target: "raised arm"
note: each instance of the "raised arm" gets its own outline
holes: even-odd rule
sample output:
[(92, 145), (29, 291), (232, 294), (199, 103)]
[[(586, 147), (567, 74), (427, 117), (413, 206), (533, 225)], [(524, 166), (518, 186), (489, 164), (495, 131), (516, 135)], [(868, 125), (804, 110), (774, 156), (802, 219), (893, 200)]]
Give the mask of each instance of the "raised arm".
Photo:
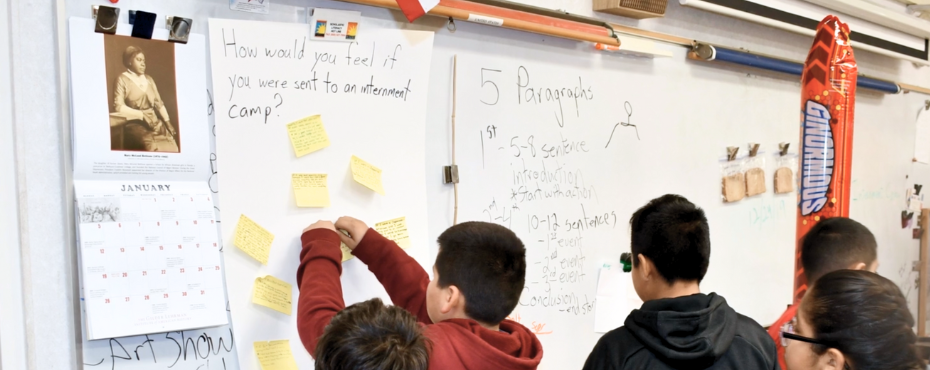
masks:
[(300, 264), (297, 270), (297, 282), (299, 293), (297, 309), (297, 324), (299, 335), (304, 346), (309, 353), (313, 355), (317, 343), (333, 316), (345, 307), (340, 280), (342, 269), (341, 260), (340, 239), (331, 222), (321, 221), (305, 229), (301, 237), (302, 245), (300, 256)]
[(343, 217), (336, 221), (336, 228), (348, 232), (350, 236), (340, 233), (340, 238), (369, 269), (384, 287), (394, 304), (404, 308), (414, 314), (419, 322), (431, 324), (426, 305), (426, 291), (430, 281), (427, 273), (420, 265), (394, 242), (384, 237), (373, 229), (369, 229), (364, 223), (356, 219), (348, 217)]

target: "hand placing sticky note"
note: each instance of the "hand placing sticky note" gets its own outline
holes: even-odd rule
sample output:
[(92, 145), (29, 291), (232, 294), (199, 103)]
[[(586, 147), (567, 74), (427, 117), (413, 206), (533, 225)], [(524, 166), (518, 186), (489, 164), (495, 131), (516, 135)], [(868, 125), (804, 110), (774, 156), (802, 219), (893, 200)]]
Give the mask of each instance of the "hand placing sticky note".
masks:
[(352, 174), (355, 181), (364, 186), (382, 195), (386, 195), (382, 184), (382, 170), (369, 163), (364, 161), (356, 156), (352, 156), (350, 164)]
[(234, 239), (234, 245), (241, 250), (250, 256), (263, 264), (267, 265), (270, 249), (274, 238), (273, 234), (256, 223), (244, 215), (241, 215), (236, 228)]
[(292, 175), (292, 186), (295, 196), (296, 202), (298, 207), (314, 207), (318, 208), (331, 206), (327, 184), (327, 174), (300, 174), (296, 173)]
[(410, 247), (410, 240), (407, 228), (405, 217), (402, 217), (375, 224), (374, 229), (380, 234), (386, 238), (391, 240), (398, 244), (403, 249)]
[(330, 142), (327, 134), (324, 128), (320, 115), (315, 115), (287, 124), (288, 133), (295, 153), (298, 158), (329, 146)]
[(264, 277), (256, 278), (253, 287), (252, 302), (275, 310), (291, 316), (292, 308), (292, 285), (284, 281), (269, 275)]
[(261, 342), (254, 342), (253, 346), (260, 363), (262, 370), (299, 370), (290, 348), (289, 340), (277, 340), (279, 341)]
[(352, 253), (352, 250), (348, 248), (348, 246), (343, 243), (340, 246), (342, 253), (342, 262), (348, 261), (349, 260), (355, 257)]

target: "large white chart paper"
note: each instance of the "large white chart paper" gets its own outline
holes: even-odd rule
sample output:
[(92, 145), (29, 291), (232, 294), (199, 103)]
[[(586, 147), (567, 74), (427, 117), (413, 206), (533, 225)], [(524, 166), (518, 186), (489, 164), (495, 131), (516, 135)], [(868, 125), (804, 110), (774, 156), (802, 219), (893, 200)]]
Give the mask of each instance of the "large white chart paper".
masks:
[(182, 182), (142, 183), (138, 182), (84, 181), (75, 184), (79, 241), (88, 339), (99, 339), (222, 325), (227, 323), (218, 239), (211, 192), (206, 183)]
[[(227, 242), (224, 257), (231, 313), (242, 370), (261, 369), (253, 342), (288, 340), (299, 369), (313, 369), (313, 361), (301, 342), (296, 327), (298, 294), (296, 275), (301, 247), (300, 234), (307, 225), (320, 219), (333, 220), (346, 215), (357, 217), (373, 227), (378, 223), (405, 217), (410, 247), (405, 250), (429, 270), (428, 251), (435, 242), (427, 240), (425, 148), (425, 125), (433, 36), (432, 32), (366, 28), (357, 44), (313, 41), (312, 26), (297, 24), (211, 19), (209, 48), (214, 87), (219, 182), (223, 194), (219, 207), (222, 218), (221, 235)], [(380, 283), (356, 257), (343, 263), (342, 283), (346, 305), (376, 297), (389, 301)], [(290, 315), (252, 302), (252, 293), (256, 278), (271, 276), (292, 285), (293, 303)], [(295, 174), (326, 174), (329, 207), (299, 207), (293, 180)], [(269, 249), (234, 245), (237, 223), (243, 215), (274, 236)], [(293, 134), (298, 140), (292, 143), (289, 123), (305, 121), (308, 132)], [(321, 121), (325, 136), (318, 130)]]

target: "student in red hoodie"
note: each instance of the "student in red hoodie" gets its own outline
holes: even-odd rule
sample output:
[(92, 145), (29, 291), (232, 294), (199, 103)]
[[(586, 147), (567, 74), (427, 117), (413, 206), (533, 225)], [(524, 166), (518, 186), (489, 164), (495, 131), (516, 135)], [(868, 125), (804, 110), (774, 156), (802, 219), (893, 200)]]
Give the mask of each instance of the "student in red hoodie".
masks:
[[(304, 344), (315, 360), (315, 370), (428, 370), (428, 341), (415, 317), (409, 312), (397, 306), (385, 306), (378, 297), (344, 308), (339, 277), (341, 273), (341, 252), (337, 246), (336, 250), (327, 250), (320, 248), (313, 250), (305, 249), (301, 254), (302, 263), (297, 273), (299, 286), (302, 293), (298, 305), (301, 328), (299, 333)], [(305, 233), (315, 229), (336, 231), (332, 222), (320, 221), (305, 229)], [(338, 238), (331, 234), (330, 238), (338, 244)]]
[[(298, 329), (306, 347), (312, 349), (315, 328), (325, 326), (325, 316), (317, 313), (321, 310), (340, 310), (339, 304), (320, 304), (324, 301), (342, 301), (337, 277), (321, 281), (307, 276), (320, 264), (340, 265), (340, 240), (363, 262), (382, 284), (395, 304), (412, 312), (425, 327), (425, 334), (432, 343), (429, 364), (431, 369), (454, 370), (510, 369), (519, 370), (536, 369), (543, 355), (541, 344), (528, 328), (505, 318), (516, 306), (525, 284), (525, 246), (513, 232), (499, 225), (480, 222), (466, 222), (447, 229), (439, 238), (439, 251), (433, 269), (432, 281), (418, 263), (397, 246), (361, 221), (350, 217), (337, 219), (335, 227), (346, 234), (324, 229), (307, 230), (302, 236), (303, 248), (299, 271), (306, 271), (301, 284), (298, 306)], [(323, 284), (336, 286), (322, 296), (310, 292), (310, 287)]]
[[(873, 234), (863, 225), (849, 218), (836, 217), (821, 221), (808, 231), (802, 240), (801, 251), (801, 263), (809, 285), (813, 284), (822, 276), (834, 271), (846, 269), (855, 270), (866, 270), (874, 273), (878, 268), (877, 251), (877, 244)], [(791, 305), (775, 323), (768, 328), (768, 333), (776, 344), (778, 360), (782, 369), (786, 369), (785, 354), (785, 348), (781, 339), (781, 334), (797, 315), (798, 305)]]

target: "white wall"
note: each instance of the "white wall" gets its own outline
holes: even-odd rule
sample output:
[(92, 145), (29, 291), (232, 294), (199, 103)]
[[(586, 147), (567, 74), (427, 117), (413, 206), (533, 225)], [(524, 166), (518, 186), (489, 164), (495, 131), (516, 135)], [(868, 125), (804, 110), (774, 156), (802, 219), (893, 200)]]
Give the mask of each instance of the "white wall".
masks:
[[(4, 134), (12, 130), (12, 141), (12, 145), (0, 145), (0, 151), (15, 148), (15, 169), (6, 169), (3, 173), (16, 175), (2, 177), (5, 197), (13, 193), (18, 201), (19, 253), (3, 254), (3, 260), (20, 261), (23, 298), (0, 304), (12, 306), (19, 303), (24, 314), (3, 319), (20, 321), (21, 331), (4, 325), (4, 350), (7, 337), (26, 348), (27, 366), (9, 365), (11, 369), (60, 369), (77, 368), (75, 330), (76, 306), (72, 273), (74, 240), (70, 232), (70, 166), (70, 139), (63, 113), (60, 78), (63, 74), (58, 49), (58, 31), (57, 13), (60, 5), (52, 0), (9, 1), (9, 22), (3, 22), (11, 34), (11, 67), (0, 70), (13, 76), (8, 80), (12, 85), (12, 125), (0, 124)], [(7, 189), (14, 180), (17, 191)], [(4, 222), (6, 228), (17, 224)], [(17, 245), (15, 241), (2, 247)], [(3, 273), (13, 273), (15, 269)]]
[(9, 4), (6, 0), (0, 2), (0, 256), (0, 303), (0, 369), (26, 369), (26, 349), (24, 341), (22, 281), (21, 277), (19, 245), (19, 231), (16, 175), (15, 171), (16, 163), (13, 144), (13, 131), (11, 67)]
[[(0, 4), (0, 132), (0, 248), (7, 248), (0, 263), (0, 288), (0, 351), (4, 369), (77, 369), (80, 359), (76, 330), (77, 308), (74, 270), (74, 239), (71, 231), (70, 136), (66, 91), (61, 90), (67, 75), (62, 53), (67, 51), (62, 25), (71, 4), (65, 0), (3, 0)], [(804, 59), (810, 43), (809, 38), (680, 6), (671, 0), (666, 18), (638, 21), (603, 15), (597, 16), (614, 22), (797, 60)], [(868, 220), (867, 224), (900, 234), (900, 229), (895, 230), (896, 218), (870, 213), (869, 197), (876, 192), (881, 196), (895, 197), (913, 182), (930, 184), (930, 171), (927, 166), (901, 163), (898, 155), (893, 164), (901, 178), (887, 179), (870, 178), (866, 167), (854, 166), (853, 194), (867, 195), (852, 205), (852, 217)], [(930, 70), (881, 56), (859, 53), (857, 57), (862, 72), (878, 77), (930, 87)], [(880, 273), (901, 283), (912, 277), (901, 268), (917, 258), (916, 242), (882, 246)], [(883, 156), (868, 149), (872, 140), (897, 140), (886, 132), (909, 124), (905, 122), (883, 122), (879, 119), (857, 125), (856, 147), (858, 156)], [(591, 0), (521, 0), (527, 3), (591, 16)], [(450, 132), (445, 125), (437, 124), (427, 128), (428, 142), (438, 143), (427, 151), (435, 154), (444, 147)], [(323, 5), (343, 8), (347, 5), (305, 0), (272, 0), (274, 5), (301, 6)], [(430, 201), (429, 214), (447, 214), (451, 223), (451, 205), (444, 201)], [(426, 165), (427, 175), (438, 173), (438, 167), (451, 159), (438, 154), (428, 159)], [(427, 192), (451, 199), (451, 189), (437, 184)], [(396, 14), (361, 8), (381, 18), (397, 18)], [(440, 20), (434, 19), (423, 22), (443, 32)], [(443, 222), (435, 222), (429, 235), (436, 235), (441, 231)], [(864, 94), (861, 98), (879, 103), (884, 97)], [(929, 96), (909, 96), (916, 106)], [(134, 5), (143, 8), (145, 1), (135, 1)], [(227, 0), (196, 0), (221, 3)], [(22, 285), (3, 283), (20, 280)], [(90, 15), (90, 8), (80, 13)]]

